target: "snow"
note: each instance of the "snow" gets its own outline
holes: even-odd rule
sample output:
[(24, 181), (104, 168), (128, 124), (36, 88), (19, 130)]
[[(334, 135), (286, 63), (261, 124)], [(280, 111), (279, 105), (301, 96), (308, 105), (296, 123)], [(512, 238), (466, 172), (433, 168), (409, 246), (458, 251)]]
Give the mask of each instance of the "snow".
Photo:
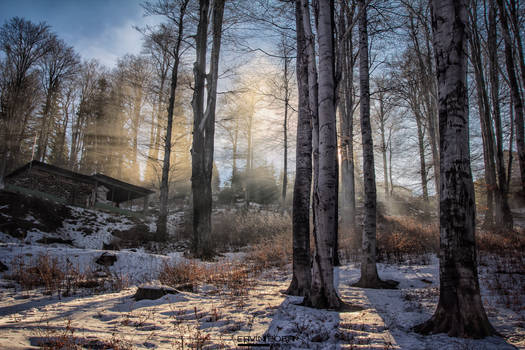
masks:
[[(182, 344), (202, 342), (233, 349), (241, 342), (279, 342), (284, 349), (504, 349), (525, 348), (525, 333), (523, 326), (525, 311), (522, 304), (517, 311), (502, 304), (486, 285), (492, 280), (491, 270), (487, 267), (480, 268), (483, 299), (491, 322), (505, 337), (474, 340), (451, 338), (445, 335), (422, 336), (411, 331), (412, 327), (430, 317), (437, 303), (439, 274), (437, 258), (432, 257), (428, 265), (377, 265), (382, 279), (393, 279), (400, 282), (398, 290), (373, 290), (350, 287), (359, 277), (359, 266), (350, 263), (336, 270), (338, 287), (343, 300), (352, 305), (360, 306), (363, 310), (352, 312), (338, 312), (312, 309), (299, 305), (302, 298), (285, 296), (281, 293), (288, 286), (291, 275), (277, 270), (267, 270), (257, 276), (253, 284), (239, 295), (232, 293), (219, 293), (211, 286), (202, 286), (197, 293), (183, 292), (153, 300), (134, 301), (132, 297), (140, 283), (154, 281), (163, 262), (185, 259), (180, 252), (168, 256), (152, 254), (141, 251), (124, 250), (116, 252), (117, 258), (116, 264), (108, 268), (113, 273), (120, 273), (131, 277), (131, 286), (117, 293), (68, 297), (44, 296), (41, 290), (23, 291), (10, 287), (13, 283), (7, 280), (0, 281), (0, 346), (11, 349), (34, 348), (38, 340), (46, 339), (58, 332), (70, 331), (78, 342), (97, 341), (119, 341), (138, 349), (155, 348), (163, 349), (180, 348)], [(94, 260), (101, 254), (102, 250), (5, 243), (0, 246), (0, 260), (9, 266), (15, 257), (34, 258), (40, 254), (49, 254), (85, 267), (93, 266)], [(223, 264), (244, 259), (242, 254), (226, 254), (220, 261), (211, 264)]]

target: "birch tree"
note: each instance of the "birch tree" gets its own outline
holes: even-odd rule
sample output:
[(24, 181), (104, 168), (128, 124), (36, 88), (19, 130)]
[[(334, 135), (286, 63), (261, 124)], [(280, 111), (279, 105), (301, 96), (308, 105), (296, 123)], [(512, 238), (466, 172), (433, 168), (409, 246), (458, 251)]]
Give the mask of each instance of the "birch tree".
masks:
[(496, 333), (487, 318), (481, 298), (478, 278), (475, 236), (475, 209), (474, 190), (470, 165), (469, 135), (467, 89), (467, 19), (468, 13), (466, 0), (432, 0), (432, 24), (434, 35), (434, 50), (437, 67), (439, 106), (440, 164), (440, 295), (437, 308), (430, 320), (416, 327), (416, 331), (426, 334), (431, 333), (446, 333), (451, 336), (481, 338)]

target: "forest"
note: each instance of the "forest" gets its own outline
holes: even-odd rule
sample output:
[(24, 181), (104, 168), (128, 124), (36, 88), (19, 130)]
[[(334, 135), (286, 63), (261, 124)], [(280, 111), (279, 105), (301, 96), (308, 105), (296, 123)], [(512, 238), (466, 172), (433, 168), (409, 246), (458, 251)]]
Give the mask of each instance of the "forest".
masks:
[[(512, 0), (150, 0), (116, 3), (137, 8), (139, 18), (123, 18), (133, 40), (128, 52), (111, 60), (81, 46), (80, 31), (84, 6), (59, 0), (52, 7), (62, 16), (71, 15), (79, 24), (68, 33), (47, 10), (36, 16), (8, 1), (0, 7), (16, 16), (0, 16), (0, 200), (0, 349), (225, 349), (248, 348), (293, 349), (516, 349), (525, 347), (525, 104), (525, 52), (522, 41), (525, 30), (525, 3)], [(97, 33), (111, 24), (111, 14), (100, 15)], [(102, 2), (93, 2), (94, 11), (102, 11)]]

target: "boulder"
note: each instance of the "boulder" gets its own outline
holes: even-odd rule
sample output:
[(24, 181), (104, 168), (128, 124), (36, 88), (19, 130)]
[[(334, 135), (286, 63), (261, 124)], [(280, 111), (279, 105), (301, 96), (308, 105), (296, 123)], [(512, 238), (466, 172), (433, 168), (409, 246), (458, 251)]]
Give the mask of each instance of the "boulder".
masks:
[(178, 294), (179, 291), (171, 287), (163, 285), (141, 285), (137, 290), (133, 298), (137, 301), (145, 299), (154, 300), (158, 299), (162, 297), (167, 294)]
[(108, 267), (108, 266), (112, 266), (116, 261), (117, 260), (117, 256), (113, 254), (105, 252), (95, 261), (95, 262), (100, 265)]

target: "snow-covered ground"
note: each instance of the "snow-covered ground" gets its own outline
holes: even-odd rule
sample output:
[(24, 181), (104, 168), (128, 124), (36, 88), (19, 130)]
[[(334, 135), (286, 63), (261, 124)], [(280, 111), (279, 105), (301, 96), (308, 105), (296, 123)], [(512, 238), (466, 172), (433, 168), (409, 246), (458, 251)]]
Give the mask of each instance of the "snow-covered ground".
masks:
[[(519, 295), (518, 305), (505, 305), (487, 285), (491, 283), (493, 271), (486, 266), (480, 269), (484, 302), (491, 322), (504, 337), (479, 340), (454, 339), (444, 335), (424, 336), (413, 333), (410, 328), (430, 317), (438, 299), (438, 263), (436, 258), (430, 259), (432, 264), (424, 266), (378, 265), (381, 278), (399, 280), (399, 290), (374, 290), (349, 287), (359, 276), (358, 266), (349, 263), (336, 271), (340, 295), (349, 304), (360, 306), (363, 310), (354, 312), (335, 312), (316, 310), (298, 305), (301, 298), (284, 296), (282, 292), (289, 284), (290, 274), (275, 270), (269, 270), (257, 275), (245, 290), (219, 293), (210, 286), (202, 286), (196, 293), (182, 292), (155, 300), (134, 301), (132, 297), (139, 283), (155, 279), (162, 262), (184, 259), (180, 254), (156, 255), (140, 251), (127, 250), (116, 252), (117, 260), (108, 270), (131, 277), (131, 286), (119, 292), (90, 295), (82, 294), (70, 297), (44, 296), (41, 289), (22, 291), (9, 280), (0, 280), (0, 349), (23, 349), (34, 348), (45, 339), (72, 339), (88, 348), (103, 348), (104, 344), (122, 348), (147, 349), (185, 349), (205, 344), (205, 348), (235, 348), (241, 343), (278, 343), (285, 349), (506, 349), (525, 348), (523, 295)], [(29, 260), (43, 253), (83, 266), (94, 266), (94, 261), (103, 251), (92, 249), (80, 249), (61, 246), (28, 245), (16, 243), (0, 244), (0, 261), (9, 266), (18, 256)], [(242, 259), (241, 255), (230, 254), (214, 264), (224, 264), (225, 260)]]

